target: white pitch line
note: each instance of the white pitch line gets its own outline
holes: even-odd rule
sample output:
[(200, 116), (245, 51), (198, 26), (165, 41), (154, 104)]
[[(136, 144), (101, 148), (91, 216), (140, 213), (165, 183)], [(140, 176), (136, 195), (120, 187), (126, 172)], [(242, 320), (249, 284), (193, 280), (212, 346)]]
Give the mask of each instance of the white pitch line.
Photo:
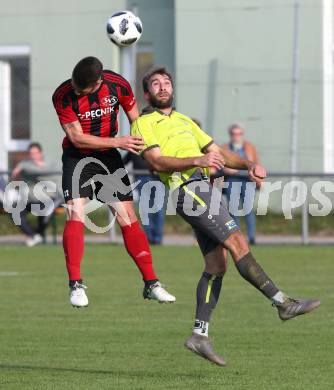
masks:
[(0, 272), (0, 277), (14, 276), (18, 276), (19, 274), (19, 272)]

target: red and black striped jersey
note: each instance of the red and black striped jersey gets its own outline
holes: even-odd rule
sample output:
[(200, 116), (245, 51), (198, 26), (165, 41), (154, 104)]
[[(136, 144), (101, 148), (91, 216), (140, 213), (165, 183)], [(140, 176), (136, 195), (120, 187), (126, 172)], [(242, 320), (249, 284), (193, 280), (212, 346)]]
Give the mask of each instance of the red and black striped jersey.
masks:
[[(107, 70), (103, 70), (103, 82), (97, 91), (91, 94), (83, 95), (76, 95), (70, 79), (62, 83), (55, 91), (52, 97), (53, 103), (61, 124), (63, 125), (72, 122), (79, 121), (84, 133), (102, 137), (114, 137), (118, 131), (118, 123), (117, 118), (120, 104), (127, 113), (133, 108), (136, 102), (135, 98), (130, 85), (122, 76), (114, 72)], [(63, 148), (74, 147), (66, 136), (63, 141)], [(86, 155), (92, 151), (86, 149), (79, 150)]]

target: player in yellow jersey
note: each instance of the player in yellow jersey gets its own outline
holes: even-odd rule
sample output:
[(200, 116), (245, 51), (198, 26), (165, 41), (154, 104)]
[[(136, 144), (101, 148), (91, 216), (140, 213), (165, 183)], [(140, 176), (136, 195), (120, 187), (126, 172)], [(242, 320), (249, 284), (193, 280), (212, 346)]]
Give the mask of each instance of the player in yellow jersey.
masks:
[(225, 360), (214, 351), (207, 333), (211, 314), (217, 303), (222, 285), (222, 279), (226, 271), (226, 255), (229, 250), (241, 276), (265, 295), (278, 310), (279, 317), (284, 321), (299, 315), (307, 313), (321, 305), (319, 300), (297, 300), (290, 298), (277, 288), (251, 254), (247, 241), (228, 212), (222, 200), (214, 201), (213, 188), (209, 180), (209, 175), (224, 167), (248, 170), (250, 179), (260, 183), (266, 176), (266, 169), (218, 146), (211, 137), (203, 131), (188, 117), (174, 110), (173, 105), (173, 80), (171, 74), (163, 67), (150, 69), (143, 79), (144, 94), (149, 105), (132, 125), (130, 134), (141, 137), (146, 145), (141, 153), (144, 158), (159, 175), (164, 184), (171, 189), (177, 213), (192, 226), (205, 261), (205, 268), (197, 287), (197, 302), (195, 322), (192, 335), (184, 344), (187, 348), (201, 356), (221, 366), (225, 365)]

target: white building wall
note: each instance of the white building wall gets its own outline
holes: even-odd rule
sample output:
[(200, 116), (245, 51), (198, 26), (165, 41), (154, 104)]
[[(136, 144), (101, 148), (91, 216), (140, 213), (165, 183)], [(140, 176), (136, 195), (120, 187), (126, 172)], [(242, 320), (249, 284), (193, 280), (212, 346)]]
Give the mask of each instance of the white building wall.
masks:
[[(176, 0), (176, 64), (178, 109), (201, 120), (205, 129), (213, 134), (217, 142), (227, 142), (226, 127), (232, 122), (239, 121), (245, 124), (248, 138), (255, 143), (259, 150), (262, 161), (272, 171), (290, 171), (290, 136), (291, 120), (293, 33), (293, 0), (282, 1), (252, 0), (244, 1), (210, 0), (203, 2), (188, 0)], [(300, 15), (300, 101), (299, 114), (298, 171), (323, 171), (322, 41), (322, 15), (321, 2), (317, 0), (301, 0)]]
[(53, 162), (55, 167), (61, 168), (61, 142), (63, 135), (52, 105), (51, 98), (53, 91), (61, 82), (70, 77), (73, 67), (78, 60), (87, 55), (93, 55), (99, 57), (107, 68), (116, 68), (118, 63), (118, 49), (107, 39), (105, 29), (106, 20), (115, 11), (124, 8), (125, 1), (121, 0), (108, 1), (100, 0), (94, 2), (87, 0), (59, 0), (55, 1), (33, 0), (13, 0), (6, 2), (2, 2), (0, 12), (0, 46), (5, 45), (31, 45), (31, 106), (32, 112), (31, 127), (32, 139), (41, 142), (45, 149), (47, 158)]

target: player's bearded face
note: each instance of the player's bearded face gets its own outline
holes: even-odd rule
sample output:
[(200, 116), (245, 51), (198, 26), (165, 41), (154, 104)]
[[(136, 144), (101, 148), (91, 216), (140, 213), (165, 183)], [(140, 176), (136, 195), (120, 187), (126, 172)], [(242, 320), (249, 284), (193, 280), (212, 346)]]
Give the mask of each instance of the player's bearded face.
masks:
[(149, 89), (147, 95), (148, 100), (151, 106), (161, 109), (168, 108), (172, 107), (173, 101), (173, 88), (171, 80), (167, 76), (163, 75), (152, 75), (149, 85)]

